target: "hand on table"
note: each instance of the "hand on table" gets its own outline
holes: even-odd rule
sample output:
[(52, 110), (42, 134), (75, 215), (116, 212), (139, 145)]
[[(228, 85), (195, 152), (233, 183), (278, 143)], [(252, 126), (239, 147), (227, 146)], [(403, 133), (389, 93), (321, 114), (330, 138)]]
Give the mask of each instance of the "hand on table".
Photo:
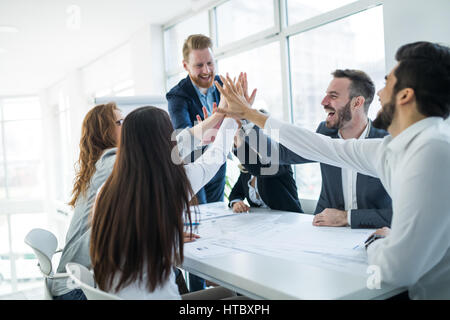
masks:
[(185, 232), (183, 233), (184, 239), (184, 243), (187, 243), (192, 242), (199, 238), (200, 238), (200, 236), (189, 232)]
[(316, 226), (335, 226), (333, 227), (347, 226), (348, 224), (347, 215), (347, 211), (330, 208), (326, 208), (320, 213), (315, 215), (313, 221), (313, 225)]
[(239, 201), (234, 203), (233, 202), (232, 208), (234, 213), (248, 212), (250, 208), (250, 207), (246, 205), (243, 201)]

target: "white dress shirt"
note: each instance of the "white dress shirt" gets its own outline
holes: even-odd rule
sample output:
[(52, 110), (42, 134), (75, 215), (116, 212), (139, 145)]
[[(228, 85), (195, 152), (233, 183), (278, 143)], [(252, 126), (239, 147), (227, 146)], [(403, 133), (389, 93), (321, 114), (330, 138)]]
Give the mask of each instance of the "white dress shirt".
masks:
[(347, 140), (335, 139), (280, 121), (270, 117), (265, 123), (265, 132), (288, 148), (305, 158), (358, 171), (364, 174), (379, 178), (392, 199), (393, 205), (393, 216), (390, 235), (369, 245), (367, 252), (369, 265), (377, 265), (380, 269), (381, 280), (399, 287), (408, 287), (410, 299), (450, 299), (450, 140), (450, 128), (440, 117), (430, 117), (413, 124), (394, 138), (387, 136), (382, 139)]
[[(252, 202), (258, 205), (263, 208), (268, 208), (268, 207), (264, 202), (260, 196), (259, 193), (257, 185), (258, 181), (257, 177), (256, 177), (252, 175), (248, 182), (249, 193), (249, 197)], [(254, 188), (251, 184), (252, 179), (255, 178), (255, 183)]]
[[(344, 202), (345, 209), (343, 210), (347, 211), (347, 222), (350, 227), (351, 225), (351, 210), (358, 209), (357, 200), (357, 191), (356, 187), (357, 177), (357, 172), (353, 170), (342, 168), (341, 170), (342, 186)], [(364, 139), (368, 136), (370, 129), (371, 124), (369, 120), (364, 130), (358, 138), (359, 139)], [(339, 131), (338, 132), (339, 138), (343, 139)]]

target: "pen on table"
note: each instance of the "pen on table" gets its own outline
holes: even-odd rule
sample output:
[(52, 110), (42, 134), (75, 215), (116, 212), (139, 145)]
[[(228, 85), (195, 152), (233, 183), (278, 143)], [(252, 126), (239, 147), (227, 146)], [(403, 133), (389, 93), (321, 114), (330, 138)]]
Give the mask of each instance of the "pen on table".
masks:
[(201, 224), (198, 222), (194, 222), (192, 223), (184, 223), (184, 226), (192, 226), (190, 225), (194, 226), (197, 226)]

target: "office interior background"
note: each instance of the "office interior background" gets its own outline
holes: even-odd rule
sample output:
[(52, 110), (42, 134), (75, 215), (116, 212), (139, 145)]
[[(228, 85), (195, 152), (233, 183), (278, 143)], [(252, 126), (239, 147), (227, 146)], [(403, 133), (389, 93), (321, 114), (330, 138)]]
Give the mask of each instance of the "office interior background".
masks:
[[(89, 109), (98, 103), (116, 101), (125, 114), (137, 106), (152, 104), (167, 109), (165, 93), (187, 74), (182, 67), (182, 44), (188, 34), (201, 33), (213, 38), (218, 73), (236, 75), (241, 71), (248, 72), (249, 88), (258, 88), (255, 106), (266, 110), (277, 117), (314, 130), (325, 116), (321, 103), (333, 70), (340, 68), (352, 68), (364, 70), (374, 79), (377, 91), (384, 86), (384, 76), (395, 64), (394, 54), (398, 47), (408, 42), (424, 40), (450, 44), (450, 0), (218, 0), (167, 0), (163, 1), (133, 0), (96, 1), (78, 0), (1, 0), (0, 5), (0, 298), (7, 298), (19, 292), (43, 286), (36, 258), (24, 241), (25, 234), (34, 227), (51, 230), (58, 238), (59, 247), (63, 246), (72, 210), (67, 205), (71, 193), (82, 120)], [(318, 163), (294, 166), (300, 199), (311, 213), (320, 192), (321, 177)], [(227, 179), (232, 187), (239, 174), (237, 160), (228, 159)], [(374, 99), (368, 115), (373, 119), (380, 107), (378, 99)], [(226, 186), (226, 195), (231, 191)]]

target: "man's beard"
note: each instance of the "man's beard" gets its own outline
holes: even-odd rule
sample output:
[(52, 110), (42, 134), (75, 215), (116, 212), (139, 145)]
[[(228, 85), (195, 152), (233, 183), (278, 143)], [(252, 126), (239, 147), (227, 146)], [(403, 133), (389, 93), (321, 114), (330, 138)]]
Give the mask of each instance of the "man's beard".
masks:
[(210, 76), (210, 80), (207, 82), (205, 82), (205, 80), (200, 78), (199, 76), (195, 76), (191, 74), (190, 75), (191, 80), (192, 80), (197, 87), (204, 88), (209, 88), (213, 85), (214, 79), (214, 73), (211, 73)]
[(377, 116), (374, 121), (373, 119), (372, 125), (376, 128), (386, 130), (387, 132), (388, 128), (391, 124), (394, 116), (395, 110), (395, 99), (393, 98), (392, 97), (391, 101), (382, 106), (382, 109), (378, 112)]
[[(338, 130), (342, 128), (346, 122), (350, 121), (352, 118), (350, 103), (351, 105), (351, 98), (350, 100), (340, 111), (336, 110), (334, 111), (337, 115), (337, 121), (333, 126), (327, 119), (326, 122), (326, 127), (332, 129), (336, 129)], [(326, 107), (324, 108), (326, 109), (330, 109), (332, 108)]]

